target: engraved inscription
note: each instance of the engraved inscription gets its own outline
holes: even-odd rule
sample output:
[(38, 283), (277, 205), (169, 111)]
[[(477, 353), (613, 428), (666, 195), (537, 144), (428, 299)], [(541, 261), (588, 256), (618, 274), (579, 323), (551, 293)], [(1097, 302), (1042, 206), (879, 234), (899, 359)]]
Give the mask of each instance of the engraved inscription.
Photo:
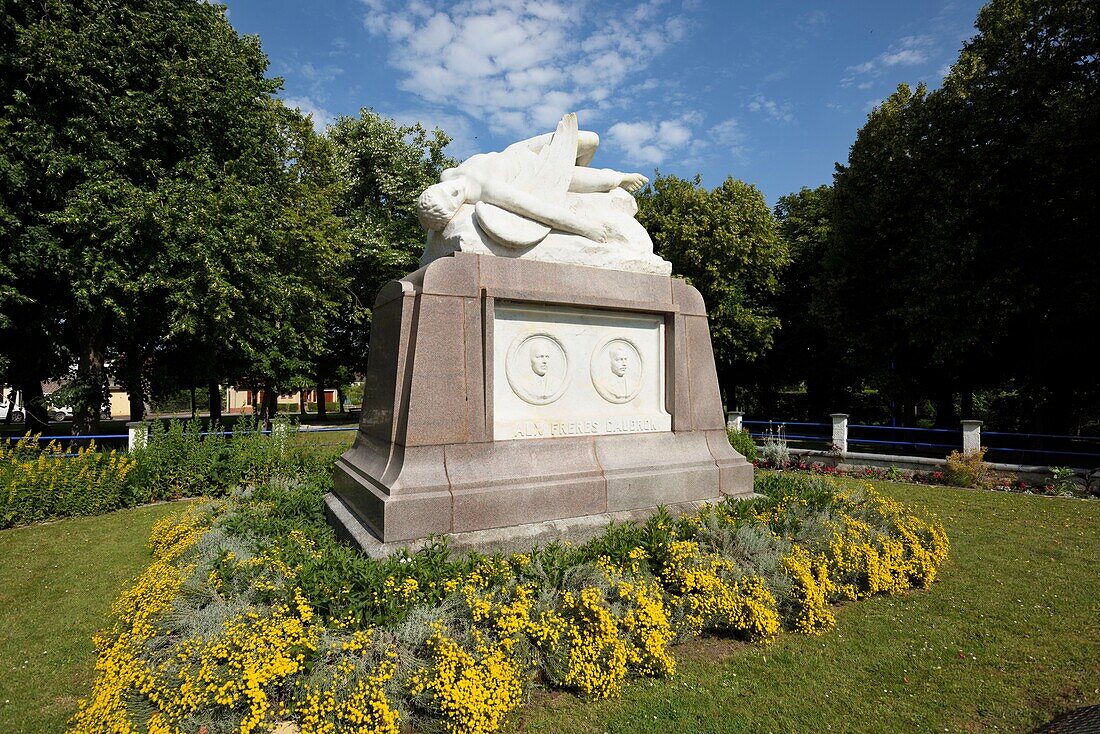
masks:
[(579, 436), (666, 431), (670, 429), (669, 422), (662, 416), (634, 416), (618, 418), (599, 418), (568, 420), (549, 420), (515, 421), (510, 438), (542, 438), (572, 436)]
[(518, 398), (532, 405), (547, 405), (561, 397), (567, 386), (568, 360), (564, 347), (558, 339), (546, 332), (516, 336), (507, 355), (506, 373), (509, 385)]
[(602, 398), (613, 404), (625, 404), (636, 398), (644, 383), (644, 365), (639, 349), (630, 340), (620, 337), (616, 337), (607, 341), (594, 352), (591, 363), (591, 377), (593, 385)]

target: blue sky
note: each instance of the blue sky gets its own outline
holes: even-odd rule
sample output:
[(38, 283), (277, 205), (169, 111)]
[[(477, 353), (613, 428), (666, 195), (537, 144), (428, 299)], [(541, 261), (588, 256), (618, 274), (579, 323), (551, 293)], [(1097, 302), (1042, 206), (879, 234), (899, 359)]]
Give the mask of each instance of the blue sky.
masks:
[(710, 188), (731, 175), (759, 186), (771, 205), (782, 194), (830, 182), (835, 162), (842, 161), (871, 108), (903, 82), (938, 85), (968, 36), (981, 3), (971, 0), (927, 2), (748, 3), (711, 0), (646, 0), (641, 2), (544, 0), (465, 0), (458, 2), (371, 0), (228, 0), (228, 18), (240, 32), (258, 35), (271, 61), (270, 74), (284, 77), (283, 99), (312, 114), (318, 127), (366, 106), (400, 121), (438, 125), (454, 138), (450, 153), (459, 159), (552, 129), (563, 112), (578, 111), (582, 128), (599, 132), (602, 143), (593, 166), (701, 177)]

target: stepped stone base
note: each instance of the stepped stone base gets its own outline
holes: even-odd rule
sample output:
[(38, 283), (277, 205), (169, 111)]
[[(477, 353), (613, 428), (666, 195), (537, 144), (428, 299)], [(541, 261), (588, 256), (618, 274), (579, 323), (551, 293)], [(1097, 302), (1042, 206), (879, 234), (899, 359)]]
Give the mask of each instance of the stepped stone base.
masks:
[[(726, 496), (748, 497), (752, 491), (752, 466), (728, 444), (703, 300), (695, 289), (672, 277), (461, 253), (435, 261), (381, 290), (375, 304), (363, 413), (354, 446), (338, 460), (328, 517), (339, 533), (373, 554), (435, 534), (461, 535), (494, 529), (494, 538), (552, 537), (555, 527), (535, 525), (566, 520), (575, 527), (599, 526), (616, 517), (640, 519), (661, 505), (685, 508)], [(561, 344), (560, 354), (547, 356), (550, 390), (518, 384), (520, 377), (534, 383), (526, 352), (516, 356), (516, 346), (541, 338)], [(620, 383), (633, 379), (635, 397), (616, 393), (606, 364), (610, 342), (634, 345), (632, 371)], [(504, 322), (527, 308), (533, 320)], [(638, 322), (635, 332), (615, 330)]]

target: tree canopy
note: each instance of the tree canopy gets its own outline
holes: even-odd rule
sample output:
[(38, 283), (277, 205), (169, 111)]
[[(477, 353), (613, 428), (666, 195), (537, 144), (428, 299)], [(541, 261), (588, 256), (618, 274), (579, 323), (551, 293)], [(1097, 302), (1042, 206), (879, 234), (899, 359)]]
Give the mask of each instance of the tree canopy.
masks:
[[(1096, 284), (1100, 278), (1100, 258), (1091, 244), (1100, 228), (1097, 200), (1100, 159), (1100, 9), (1085, 0), (995, 0), (979, 11), (975, 36), (967, 42), (940, 89), (903, 85), (871, 113), (857, 136), (845, 165), (837, 167), (829, 207), (828, 235), (819, 259), (808, 257), (820, 270), (805, 318), (829, 334), (835, 348), (820, 353), (835, 372), (885, 392), (904, 421), (919, 400), (932, 400), (940, 423), (952, 426), (961, 413), (974, 417), (976, 395), (1015, 395), (1017, 419), (1050, 430), (1074, 430), (1100, 413), (1095, 375), (1086, 361), (1068, 355), (1100, 316)], [(788, 240), (795, 244), (805, 231), (792, 220), (789, 196), (778, 211)], [(796, 264), (808, 254), (794, 247)]]
[(77, 409), (77, 429), (95, 427), (104, 398), (109, 366), (131, 395), (132, 412), (139, 418), (152, 368), (183, 381), (197, 378), (198, 365), (164, 357), (201, 348), (214, 378), (253, 377), (269, 385), (286, 383), (306, 360), (321, 331), (311, 324), (329, 314), (327, 267), (312, 267), (318, 258), (337, 260), (343, 250), (329, 205), (312, 201), (308, 188), (324, 199), (332, 180), (317, 181), (307, 163), (320, 143), (304, 119), (272, 100), (280, 82), (266, 77), (267, 59), (255, 38), (240, 36), (226, 20), (222, 6), (178, 0), (151, 0), (135, 3), (12, 0), (0, 24), (0, 163), (0, 267), (11, 272), (0, 338), (9, 377), (35, 405), (43, 377), (71, 377), (66, 396)]
[(698, 177), (693, 181), (658, 174), (652, 184), (638, 193), (639, 219), (652, 236), (656, 252), (671, 262), (674, 274), (682, 277), (701, 291), (707, 305), (713, 346), (723, 388), (730, 394), (744, 379), (743, 370), (770, 347), (779, 324), (771, 300), (778, 290), (780, 275), (788, 260), (787, 245), (779, 235), (776, 222), (759, 189), (731, 177), (711, 191), (703, 187)]

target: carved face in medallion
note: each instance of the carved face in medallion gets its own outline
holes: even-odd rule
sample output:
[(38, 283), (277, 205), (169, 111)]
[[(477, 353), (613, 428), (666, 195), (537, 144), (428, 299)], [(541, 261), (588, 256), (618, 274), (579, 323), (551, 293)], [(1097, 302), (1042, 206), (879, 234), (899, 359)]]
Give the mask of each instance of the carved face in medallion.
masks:
[(567, 383), (568, 359), (562, 343), (555, 337), (547, 333), (519, 335), (511, 344), (506, 357), (506, 375), (509, 385), (517, 397), (532, 405), (547, 405), (557, 400), (564, 393)]
[(617, 377), (623, 377), (626, 373), (628, 369), (630, 361), (630, 352), (622, 343), (613, 343), (609, 349), (610, 363), (612, 373)]
[(592, 355), (591, 376), (593, 386), (601, 397), (610, 403), (623, 404), (632, 401), (639, 393), (644, 383), (644, 365), (638, 347), (629, 339), (618, 337), (609, 340), (600, 346)]
[(538, 377), (544, 377), (549, 370), (551, 358), (551, 349), (550, 344), (546, 339), (535, 338), (530, 341), (530, 361), (531, 369)]

